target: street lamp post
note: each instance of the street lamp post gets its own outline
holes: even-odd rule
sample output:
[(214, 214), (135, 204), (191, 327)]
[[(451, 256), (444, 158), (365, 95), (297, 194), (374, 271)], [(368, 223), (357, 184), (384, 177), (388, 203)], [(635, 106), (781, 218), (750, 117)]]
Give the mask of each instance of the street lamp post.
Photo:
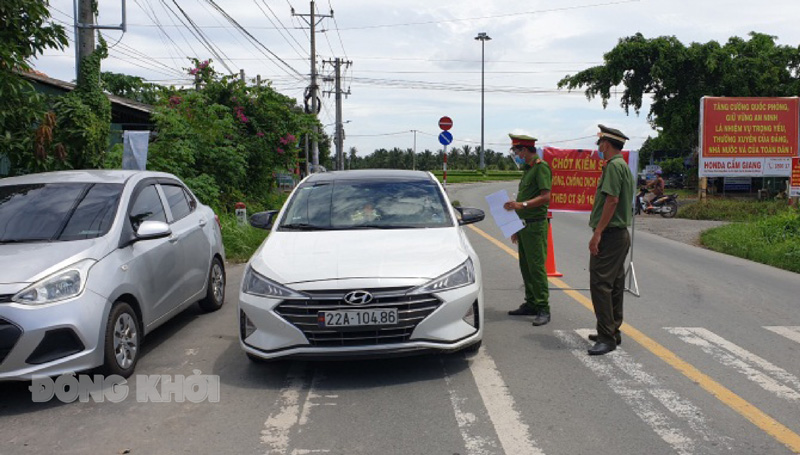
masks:
[(484, 82), (485, 42), (492, 39), (484, 32), (480, 32), (474, 39), (481, 41), (482, 52), (481, 81), (481, 144), (479, 166), (480, 170), (483, 171), (485, 167), (484, 156)]

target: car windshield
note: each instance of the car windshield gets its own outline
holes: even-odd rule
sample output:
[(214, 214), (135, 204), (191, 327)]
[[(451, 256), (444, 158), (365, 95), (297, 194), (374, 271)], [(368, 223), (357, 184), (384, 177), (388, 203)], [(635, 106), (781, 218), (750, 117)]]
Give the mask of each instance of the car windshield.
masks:
[(50, 183), (48, 184), (27, 184), (0, 186), (0, 244), (51, 241), (64, 241), (96, 238), (104, 235), (108, 232), (115, 216), (123, 185), (119, 184), (91, 183)]
[(318, 184), (307, 184), (297, 189), (286, 210), (286, 214), (279, 227), (282, 230), (326, 230), (432, 228), (453, 226), (453, 221), (447, 208), (445, 199), (435, 182), (420, 180), (405, 181), (401, 180), (367, 181), (339, 180), (332, 182), (325, 182)]

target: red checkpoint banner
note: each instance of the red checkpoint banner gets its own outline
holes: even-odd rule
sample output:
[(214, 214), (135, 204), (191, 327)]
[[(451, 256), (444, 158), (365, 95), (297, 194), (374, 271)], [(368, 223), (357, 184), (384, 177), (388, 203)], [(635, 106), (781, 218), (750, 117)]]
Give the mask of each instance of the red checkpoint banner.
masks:
[[(567, 212), (591, 212), (598, 182), (602, 174), (603, 161), (598, 156), (597, 151), (573, 149), (558, 149), (546, 146), (543, 150), (543, 158), (550, 166), (552, 170), (552, 184), (549, 210)], [(623, 157), (630, 166), (630, 151), (623, 151)]]
[(800, 120), (799, 98), (743, 98), (703, 97), (702, 144), (701, 152), (703, 158), (727, 157), (736, 158), (788, 158), (798, 155), (798, 124)]
[(800, 157), (792, 157), (792, 164), (790, 182), (790, 197), (800, 197)]

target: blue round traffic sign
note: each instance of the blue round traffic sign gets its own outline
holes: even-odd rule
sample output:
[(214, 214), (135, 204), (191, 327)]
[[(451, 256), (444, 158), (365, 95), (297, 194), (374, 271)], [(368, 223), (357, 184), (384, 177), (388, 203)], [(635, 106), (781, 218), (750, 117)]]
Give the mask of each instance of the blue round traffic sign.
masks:
[(442, 145), (448, 145), (453, 142), (453, 137), (451, 133), (448, 131), (442, 131), (438, 137), (439, 141)]

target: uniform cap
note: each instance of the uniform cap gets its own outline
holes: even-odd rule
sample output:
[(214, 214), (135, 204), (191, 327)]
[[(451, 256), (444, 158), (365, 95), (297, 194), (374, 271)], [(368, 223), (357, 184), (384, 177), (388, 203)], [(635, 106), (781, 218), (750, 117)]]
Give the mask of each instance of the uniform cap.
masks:
[(629, 140), (629, 138), (623, 134), (620, 130), (612, 128), (607, 127), (601, 124), (597, 125), (601, 131), (597, 134), (600, 139), (609, 139), (617, 141), (624, 144), (625, 141)]
[(512, 142), (512, 147), (518, 147), (522, 146), (526, 147), (531, 146), (529, 147), (534, 147), (537, 140), (536, 138), (526, 135), (508, 134)]

